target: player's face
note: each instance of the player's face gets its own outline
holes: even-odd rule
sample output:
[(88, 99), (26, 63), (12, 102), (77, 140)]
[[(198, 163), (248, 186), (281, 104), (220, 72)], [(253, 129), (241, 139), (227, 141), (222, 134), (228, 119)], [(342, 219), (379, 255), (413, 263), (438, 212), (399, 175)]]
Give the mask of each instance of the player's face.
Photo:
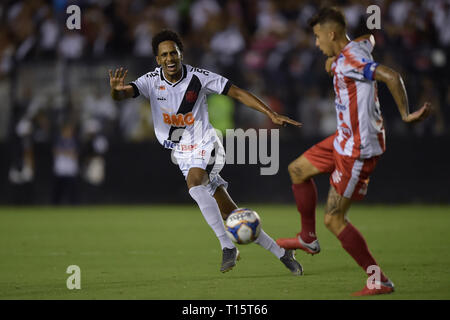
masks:
[(313, 27), (313, 31), (316, 38), (315, 44), (326, 56), (330, 57), (334, 55), (333, 53), (331, 39), (329, 30), (326, 27), (319, 24), (317, 24)]
[(168, 40), (169, 41), (164, 41), (159, 44), (158, 49), (158, 55), (156, 58), (157, 62), (162, 68), (166, 76), (173, 77), (177, 76), (179, 73), (181, 76), (182, 60), (182, 56), (181, 52), (175, 42)]

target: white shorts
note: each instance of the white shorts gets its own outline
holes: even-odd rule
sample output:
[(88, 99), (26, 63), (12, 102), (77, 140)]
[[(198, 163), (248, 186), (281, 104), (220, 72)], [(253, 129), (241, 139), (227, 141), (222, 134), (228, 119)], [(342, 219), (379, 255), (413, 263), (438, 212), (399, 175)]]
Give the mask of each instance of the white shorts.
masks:
[(222, 185), (226, 188), (228, 187), (228, 183), (221, 177), (219, 173), (225, 165), (225, 151), (221, 142), (215, 135), (209, 141), (198, 146), (190, 152), (185, 152), (172, 150), (172, 161), (178, 165), (186, 180), (188, 173), (191, 168), (202, 168), (208, 173), (210, 182), (207, 186), (209, 194), (213, 195), (218, 187)]

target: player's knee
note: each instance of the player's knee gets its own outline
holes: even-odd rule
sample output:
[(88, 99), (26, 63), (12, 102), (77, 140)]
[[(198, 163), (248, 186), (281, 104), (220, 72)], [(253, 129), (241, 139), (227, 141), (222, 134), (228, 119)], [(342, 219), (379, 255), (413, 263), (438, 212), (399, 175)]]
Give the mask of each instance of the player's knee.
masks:
[(336, 235), (338, 235), (345, 225), (346, 223), (346, 218), (344, 214), (337, 211), (332, 212), (334, 213), (326, 213), (324, 216), (324, 223), (327, 229), (329, 230)]
[(201, 179), (193, 178), (192, 178), (187, 181), (187, 182), (188, 189), (192, 189), (190, 188), (198, 186), (202, 185), (202, 181)]
[(189, 189), (193, 187), (203, 185), (207, 185), (209, 181), (209, 178), (206, 172), (202, 170), (195, 170), (196, 168), (190, 170), (186, 181), (188, 188)]
[(331, 226), (333, 221), (333, 216), (330, 214), (326, 213), (324, 216), (324, 223), (327, 228), (330, 229)]
[(299, 163), (296, 161), (292, 161), (288, 166), (288, 171), (292, 181), (296, 183), (300, 183), (307, 179), (305, 179), (304, 171), (301, 167)]

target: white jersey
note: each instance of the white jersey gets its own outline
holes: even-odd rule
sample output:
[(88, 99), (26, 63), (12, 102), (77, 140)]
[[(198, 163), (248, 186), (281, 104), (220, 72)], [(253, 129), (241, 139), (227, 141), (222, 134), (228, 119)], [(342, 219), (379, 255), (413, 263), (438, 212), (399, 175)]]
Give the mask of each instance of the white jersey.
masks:
[(378, 98), (376, 81), (374, 79), (376, 67), (379, 65), (374, 62), (371, 54), (373, 47), (369, 40), (357, 41), (350, 41), (344, 48), (336, 61), (332, 64), (331, 69), (334, 75), (333, 80), (336, 97), (335, 102), (337, 117), (337, 133), (334, 142), (334, 148), (339, 154), (356, 158), (365, 159), (382, 154), (385, 150), (385, 134), (381, 112)]
[(207, 95), (212, 93), (221, 94), (227, 94), (231, 84), (229, 80), (212, 72), (187, 65), (182, 65), (182, 77), (177, 83), (172, 83), (165, 79), (162, 69), (158, 67), (152, 72), (147, 73), (131, 83), (135, 92), (134, 97), (142, 95), (150, 100), (151, 109), (156, 137), (164, 147), (184, 152), (192, 151), (204, 142), (209, 141), (215, 132), (209, 120), (207, 101)]

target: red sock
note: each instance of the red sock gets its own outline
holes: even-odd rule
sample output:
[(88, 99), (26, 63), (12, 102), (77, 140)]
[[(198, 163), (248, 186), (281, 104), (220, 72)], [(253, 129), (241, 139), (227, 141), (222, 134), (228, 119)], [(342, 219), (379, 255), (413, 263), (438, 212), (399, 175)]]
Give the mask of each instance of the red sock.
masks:
[[(367, 274), (367, 268), (372, 265), (377, 265), (376, 261), (372, 256), (368, 248), (366, 241), (362, 235), (352, 224), (348, 223), (344, 229), (338, 236), (342, 246), (364, 270)], [(380, 270), (380, 280), (384, 282), (388, 281), (384, 274)], [(372, 273), (368, 273), (369, 277)]]
[(315, 227), (315, 212), (317, 201), (317, 191), (316, 186), (313, 180), (310, 179), (300, 184), (292, 184), (292, 189), (297, 206), (298, 211), (300, 212), (301, 218), (301, 225), (302, 227), (300, 235), (303, 241), (309, 243), (316, 240)]

